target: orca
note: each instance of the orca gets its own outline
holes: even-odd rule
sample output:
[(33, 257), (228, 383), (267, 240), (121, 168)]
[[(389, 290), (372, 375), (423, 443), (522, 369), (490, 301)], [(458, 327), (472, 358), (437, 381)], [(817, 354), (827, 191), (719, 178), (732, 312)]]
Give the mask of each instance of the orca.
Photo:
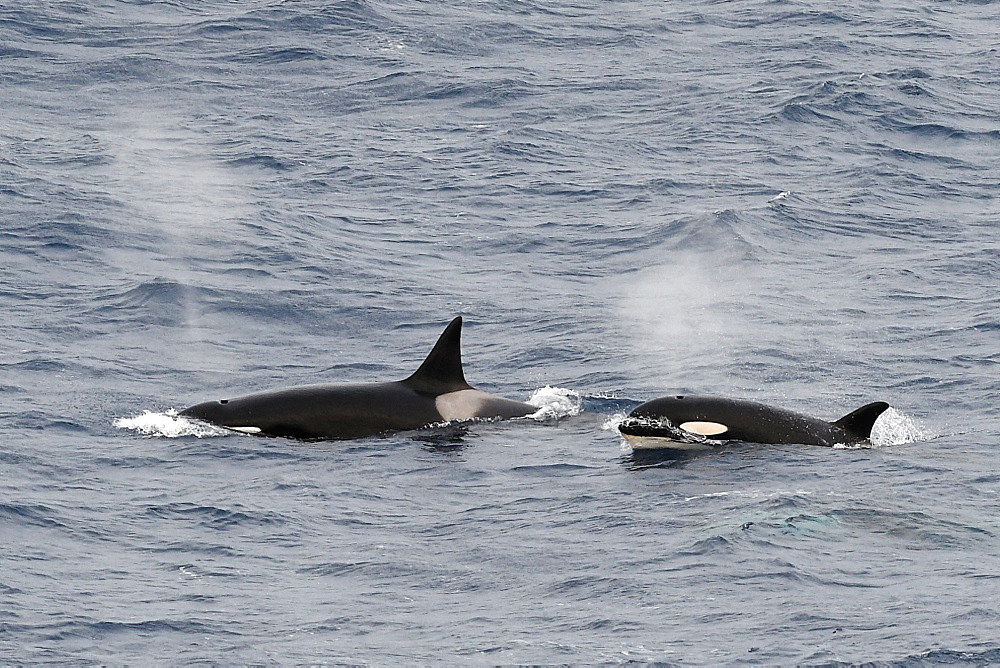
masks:
[(462, 317), (456, 317), (448, 325), (425, 360), (413, 374), (404, 380), (369, 384), (311, 385), (281, 389), (197, 404), (183, 410), (179, 414), (243, 433), (308, 440), (336, 440), (360, 438), (395, 431), (414, 430), (431, 425), (475, 418), (498, 419), (521, 417), (537, 412), (538, 407), (503, 398), (473, 388), (465, 379), (460, 348)]
[(658, 398), (639, 405), (618, 425), (619, 431), (634, 448), (704, 449), (724, 441), (737, 441), (776, 444), (802, 444), (824, 446), (859, 444), (869, 440), (874, 421), (890, 406), (884, 402), (870, 403), (831, 423), (787, 410), (751, 401), (712, 396), (686, 396), (681, 395)]

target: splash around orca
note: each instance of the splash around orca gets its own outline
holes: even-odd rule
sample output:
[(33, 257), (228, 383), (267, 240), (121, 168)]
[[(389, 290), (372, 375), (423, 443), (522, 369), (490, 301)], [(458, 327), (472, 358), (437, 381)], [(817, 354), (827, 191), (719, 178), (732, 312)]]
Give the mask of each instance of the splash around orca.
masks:
[(619, 431), (634, 448), (702, 449), (725, 441), (738, 441), (775, 444), (788, 443), (827, 446), (856, 444), (868, 441), (875, 420), (890, 406), (884, 402), (870, 403), (831, 423), (790, 411), (751, 401), (711, 396), (688, 396), (663, 397), (649, 401), (635, 408), (618, 426)]
[(535, 406), (502, 398), (473, 388), (465, 379), (460, 348), (462, 317), (455, 317), (446, 328), (427, 357), (415, 373), (404, 380), (371, 384), (313, 385), (281, 389), (197, 404), (181, 411), (180, 415), (244, 433), (309, 440), (331, 440), (360, 438), (388, 432), (413, 430), (439, 423), (478, 418), (502, 419), (526, 416), (539, 410)]

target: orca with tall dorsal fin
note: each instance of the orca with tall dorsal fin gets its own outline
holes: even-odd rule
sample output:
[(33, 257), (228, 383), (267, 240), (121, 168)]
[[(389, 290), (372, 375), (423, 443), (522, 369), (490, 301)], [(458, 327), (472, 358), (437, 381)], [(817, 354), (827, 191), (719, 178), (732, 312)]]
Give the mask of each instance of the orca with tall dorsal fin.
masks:
[(405, 380), (370, 384), (314, 385), (288, 388), (198, 404), (181, 411), (181, 415), (245, 433), (310, 440), (360, 438), (387, 432), (412, 430), (438, 423), (477, 418), (503, 419), (526, 416), (539, 410), (535, 406), (502, 398), (473, 388), (465, 379), (461, 356), (461, 339), (462, 317), (456, 317), (446, 328), (428, 356), (416, 371)]
[(620, 433), (636, 448), (661, 448), (698, 449), (724, 441), (740, 441), (758, 443), (788, 443), (826, 446), (858, 444), (868, 441), (875, 421), (890, 406), (884, 402), (870, 403), (831, 423), (787, 410), (751, 401), (709, 396), (673, 396), (654, 399), (635, 408), (618, 426)]

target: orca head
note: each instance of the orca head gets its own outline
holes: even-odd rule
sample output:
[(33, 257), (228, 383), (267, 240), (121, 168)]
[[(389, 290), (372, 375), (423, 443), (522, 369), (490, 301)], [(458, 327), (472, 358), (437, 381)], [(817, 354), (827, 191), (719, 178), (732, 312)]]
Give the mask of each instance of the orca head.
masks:
[[(265, 426), (261, 421), (259, 416), (255, 418), (253, 405), (242, 399), (226, 399), (204, 402), (182, 410), (179, 415), (189, 418), (197, 419), (214, 425), (227, 428), (241, 433), (255, 435), (265, 433), (272, 433), (274, 425), (269, 423)], [(293, 437), (297, 437), (293, 432), (288, 433)]]
[(226, 423), (231, 416), (232, 411), (229, 407), (230, 399), (223, 399), (221, 400), (204, 402), (187, 408), (181, 411), (179, 415), (200, 420), (222, 426), (228, 426)]
[(688, 421), (676, 426), (669, 418), (664, 417), (628, 416), (618, 425), (619, 432), (627, 438), (664, 439), (681, 443), (703, 443), (710, 438), (717, 439), (728, 431), (728, 427), (720, 423), (704, 421)]
[(692, 409), (691, 403), (698, 398), (689, 398), (684, 395), (676, 395), (663, 397), (646, 402), (635, 409), (619, 425), (619, 431), (626, 436), (664, 438), (685, 442), (693, 441), (702, 442), (708, 438), (722, 439), (729, 430), (729, 426), (719, 421), (710, 419), (696, 408)]

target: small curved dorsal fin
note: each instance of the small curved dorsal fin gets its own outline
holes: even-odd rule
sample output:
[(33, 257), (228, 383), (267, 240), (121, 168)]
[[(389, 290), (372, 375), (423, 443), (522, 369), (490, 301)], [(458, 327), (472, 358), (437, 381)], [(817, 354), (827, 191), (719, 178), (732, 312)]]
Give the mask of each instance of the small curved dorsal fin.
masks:
[(833, 423), (836, 426), (841, 428), (860, 439), (869, 439), (873, 425), (876, 420), (883, 412), (889, 408), (889, 403), (879, 401), (868, 404), (852, 412)]
[(462, 317), (458, 316), (451, 321), (440, 336), (430, 353), (418, 369), (403, 382), (419, 392), (439, 394), (472, 388), (465, 380), (461, 357), (461, 339)]

